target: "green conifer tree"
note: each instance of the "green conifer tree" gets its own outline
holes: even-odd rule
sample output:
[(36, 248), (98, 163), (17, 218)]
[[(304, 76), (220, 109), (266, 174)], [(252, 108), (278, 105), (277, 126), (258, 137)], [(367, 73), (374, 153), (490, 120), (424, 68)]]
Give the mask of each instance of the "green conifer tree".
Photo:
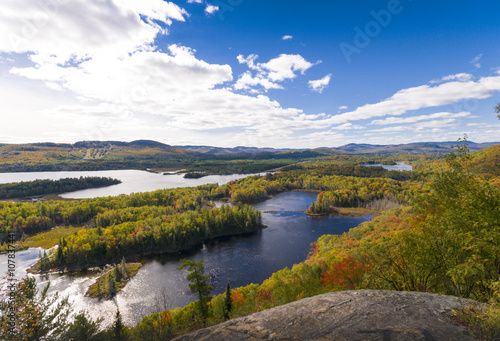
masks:
[(230, 318), (230, 314), (232, 310), (232, 304), (231, 291), (229, 282), (227, 282), (225, 295), (224, 302), (224, 319), (227, 320)]
[(182, 265), (176, 269), (181, 270), (187, 267), (190, 272), (186, 279), (193, 284), (189, 284), (191, 291), (198, 293), (199, 303), (199, 307), (201, 314), (203, 318), (203, 323), (205, 327), (208, 316), (208, 308), (207, 304), (208, 298), (213, 289), (213, 287), (208, 284), (210, 277), (204, 274), (204, 267), (203, 260), (198, 262), (182, 259)]

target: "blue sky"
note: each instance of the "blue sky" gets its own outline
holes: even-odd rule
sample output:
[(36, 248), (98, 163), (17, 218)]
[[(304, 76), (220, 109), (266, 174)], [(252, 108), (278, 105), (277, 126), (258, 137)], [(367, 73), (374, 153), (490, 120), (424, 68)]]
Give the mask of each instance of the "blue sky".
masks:
[(444, 2), (397, 0), (353, 2), (339, 1), (182, 0), (169, 2), (160, 0), (45, 0), (38, 2), (27, 0), (5, 0), (0, 6), (0, 61), (0, 93), (2, 97), (0, 143), (43, 142), (75, 142), (81, 140), (121, 140), (152, 139), (174, 145), (193, 145), (279, 147), (298, 148), (333, 147), (349, 143), (393, 144), (426, 141), (452, 141), (466, 134), (475, 142), (500, 142), (500, 125), (493, 108), (500, 100), (500, 26), (497, 16), (500, 4), (490, 1), (464, 1)]

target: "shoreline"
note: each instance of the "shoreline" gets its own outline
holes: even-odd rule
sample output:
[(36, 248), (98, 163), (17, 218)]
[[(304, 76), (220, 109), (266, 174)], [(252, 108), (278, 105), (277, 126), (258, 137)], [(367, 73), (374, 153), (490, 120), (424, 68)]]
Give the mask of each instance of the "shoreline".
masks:
[[(173, 250), (164, 250), (152, 251), (145, 253), (134, 253), (126, 255), (131, 262), (142, 262), (145, 258), (153, 256), (182, 254), (182, 253), (190, 251), (208, 241), (220, 238), (256, 233), (260, 230), (267, 228), (263, 223), (259, 228), (254, 231), (248, 231), (226, 234), (218, 234), (202, 240), (197, 240), (189, 246), (181, 249)], [(120, 261), (123, 256), (122, 256), (109, 261), (98, 263), (91, 263), (84, 265), (76, 265), (52, 268), (46, 271), (42, 271), (37, 268), (40, 261), (38, 261), (26, 269), (26, 272), (30, 274), (46, 274), (55, 273), (62, 274), (78, 272), (83, 272), (95, 270), (96, 268), (100, 269)]]

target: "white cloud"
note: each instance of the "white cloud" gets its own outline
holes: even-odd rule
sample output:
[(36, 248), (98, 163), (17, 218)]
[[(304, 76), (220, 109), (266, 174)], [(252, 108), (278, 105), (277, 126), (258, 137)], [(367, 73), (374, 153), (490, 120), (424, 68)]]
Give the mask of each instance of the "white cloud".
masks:
[(329, 85), (332, 75), (333, 74), (328, 74), (330, 75), (327, 75), (321, 79), (317, 80), (312, 80), (308, 82), (310, 89), (313, 91), (320, 93)]
[(464, 82), (469, 81), (473, 79), (473, 75), (466, 73), (460, 73), (458, 74), (450, 75), (443, 77), (439, 80), (435, 80), (430, 82), (431, 83), (435, 83), (446, 82), (455, 80), (457, 81)]
[(435, 86), (424, 85), (416, 87), (404, 89), (399, 91), (389, 98), (374, 104), (367, 104), (352, 111), (337, 115), (331, 118), (332, 124), (337, 124), (355, 120), (359, 120), (392, 115), (402, 115), (408, 112), (424, 108), (435, 107), (452, 104), (469, 99), (483, 99), (491, 97), (494, 91), (500, 91), (500, 71), (494, 76), (481, 78), (477, 81), (458, 82), (456, 81), (448, 82)]
[(282, 38), (282, 40), (289, 40), (293, 39), (293, 36), (291, 35), (284, 35)]
[[(196, 58), (194, 49), (171, 44), (168, 54), (155, 51), (138, 51), (125, 58), (105, 59), (96, 58), (82, 62), (76, 68), (50, 64), (33, 67), (12, 69), (10, 74), (38, 80), (57, 85), (66, 92), (70, 91), (90, 104), (57, 106), (43, 111), (44, 122), (59, 122), (48, 130), (54, 132), (53, 137), (80, 139), (105, 139), (114, 136), (121, 139), (131, 136), (146, 138), (155, 138), (154, 133), (161, 137), (167, 136), (171, 139), (168, 143), (192, 143), (208, 141), (204, 133), (211, 130), (232, 129), (244, 130), (245, 139), (257, 139), (250, 145), (276, 145), (296, 130), (326, 128), (324, 115), (307, 115), (298, 109), (281, 107), (279, 103), (264, 96), (253, 97), (236, 94), (227, 89), (215, 89), (215, 85), (221, 85), (232, 80), (232, 71), (228, 65), (210, 64)], [(212, 144), (221, 145), (213, 134)], [(71, 134), (64, 133), (64, 126)], [(159, 128), (151, 131), (151, 125)], [(61, 134), (54, 133), (59, 129)]]
[(355, 125), (351, 124), (353, 123), (346, 123), (341, 125), (333, 127), (332, 128), (332, 129), (337, 130), (349, 130), (356, 129), (354, 130), (364, 129), (364, 127), (363, 126)]
[(219, 6), (216, 6), (208, 4), (205, 9), (205, 13), (208, 15), (209, 15), (213, 14), (219, 10)]
[(255, 86), (259, 85), (267, 89), (283, 89), (283, 87), (276, 82), (282, 82), (286, 80), (297, 78), (297, 73), (303, 74), (314, 65), (306, 60), (301, 55), (295, 55), (283, 54), (265, 63), (255, 63), (259, 55), (252, 54), (245, 57), (242, 55), (238, 55), (237, 59), (240, 64), (246, 64), (252, 70), (256, 71), (256, 75), (252, 77), (252, 73), (249, 70), (241, 75), (235, 85), (235, 89), (239, 90), (243, 89), (247, 90)]
[(273, 81), (282, 81), (286, 79), (292, 79), (296, 77), (296, 72), (300, 72), (302, 75), (310, 68), (314, 65), (303, 58), (302, 56), (298, 55), (281, 54), (279, 57), (272, 59), (267, 63), (259, 64), (262, 68), (268, 71), (268, 78)]
[(255, 65), (255, 61), (258, 57), (259, 56), (255, 54), (251, 54), (246, 57), (246, 58), (242, 56), (244, 55), (239, 55), (238, 54), (237, 59), (240, 64), (247, 64), (248, 67), (253, 70), (258, 70), (259, 68), (259, 67)]
[(250, 71), (247, 71), (240, 76), (234, 86), (235, 90), (249, 89), (256, 86), (261, 85), (265, 90), (272, 89), (284, 89), (281, 85), (272, 82), (268, 79), (262, 76), (257, 75), (256, 77), (253, 77)]
[(96, 58), (81, 63), (76, 67), (64, 67), (52, 64), (46, 64), (35, 67), (11, 69), (11, 73), (17, 75), (58, 85), (62, 88), (89, 99), (109, 101), (116, 103), (123, 102), (131, 103), (142, 98), (152, 101), (170, 99), (183, 96), (187, 93), (212, 88), (216, 85), (232, 80), (231, 68), (227, 65), (219, 65), (209, 64), (194, 57), (194, 50), (179, 45), (169, 45), (170, 54), (150, 51), (138, 51), (126, 57), (118, 59)]
[(122, 56), (139, 49), (150, 49), (157, 34), (166, 32), (157, 22), (169, 26), (173, 20), (184, 21), (187, 14), (185, 10), (172, 3), (159, 0), (110, 0), (106, 1), (92, 0), (55, 1), (50, 3), (25, 0), (4, 0), (0, 6), (0, 31), (5, 33), (0, 35), (0, 52), (29, 53), (33, 60), (38, 63), (50, 61), (61, 64), (69, 61), (80, 61), (98, 54), (105, 55)]
[(473, 58), (469, 63), (473, 65), (476, 69), (478, 69), (482, 66), (481, 65), (479, 62), (480, 59), (482, 58), (483, 54), (479, 54), (479, 55)]
[(376, 125), (380, 125), (401, 124), (412, 123), (439, 118), (455, 118), (470, 117), (472, 113), (468, 112), (453, 113), (447, 112), (442, 112), (428, 115), (422, 115), (410, 117), (400, 118), (402, 117), (389, 117), (385, 119), (381, 120), (374, 120), (369, 124)]
[(340, 110), (344, 110), (348, 109), (348, 106), (342, 105), (343, 106), (339, 106), (338, 109)]
[(450, 128), (451, 126), (455, 126), (456, 120), (454, 119), (444, 119), (442, 120), (435, 120), (424, 122), (420, 122), (408, 125), (395, 126), (393, 127), (379, 128), (374, 132), (378, 133), (395, 132), (406, 132), (406, 134), (410, 132), (418, 132), (424, 130), (430, 130), (434, 129), (436, 130), (442, 128)]

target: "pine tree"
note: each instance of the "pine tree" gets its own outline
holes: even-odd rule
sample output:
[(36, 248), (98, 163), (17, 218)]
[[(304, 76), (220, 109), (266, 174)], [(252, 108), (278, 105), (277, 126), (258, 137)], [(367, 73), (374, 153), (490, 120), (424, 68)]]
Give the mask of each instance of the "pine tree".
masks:
[(109, 276), (108, 274), (108, 297), (113, 297), (116, 293), (116, 289), (114, 277), (110, 274)]
[(117, 309), (115, 320), (112, 327), (113, 333), (113, 340), (118, 341), (126, 340), (125, 330), (125, 326), (122, 321), (121, 316), (119, 309)]
[(198, 262), (182, 259), (182, 265), (176, 269), (181, 270), (187, 267), (191, 273), (187, 276), (187, 280), (193, 284), (189, 284), (191, 291), (198, 293), (199, 302), (199, 306), (203, 319), (203, 323), (205, 327), (208, 316), (208, 310), (207, 301), (209, 296), (213, 289), (214, 288), (207, 283), (209, 280), (211, 278), (204, 273), (205, 268), (202, 260)]
[(116, 282), (121, 282), (123, 275), (122, 277), (122, 273), (119, 268), (121, 266), (117, 265), (119, 266), (115, 266), (112, 276), (114, 277)]
[(62, 241), (60, 238), (57, 250), (57, 260), (58, 264), (62, 264), (63, 262), (63, 250), (62, 252), (63, 245)]
[(128, 276), (126, 260), (125, 261), (125, 257), (123, 257), (120, 266), (120, 270), (123, 277), (124, 278), (126, 279), (130, 276)]
[(225, 295), (224, 302), (224, 319), (227, 320), (230, 318), (230, 314), (232, 309), (232, 300), (231, 295), (230, 286), (229, 282), (227, 282)]

